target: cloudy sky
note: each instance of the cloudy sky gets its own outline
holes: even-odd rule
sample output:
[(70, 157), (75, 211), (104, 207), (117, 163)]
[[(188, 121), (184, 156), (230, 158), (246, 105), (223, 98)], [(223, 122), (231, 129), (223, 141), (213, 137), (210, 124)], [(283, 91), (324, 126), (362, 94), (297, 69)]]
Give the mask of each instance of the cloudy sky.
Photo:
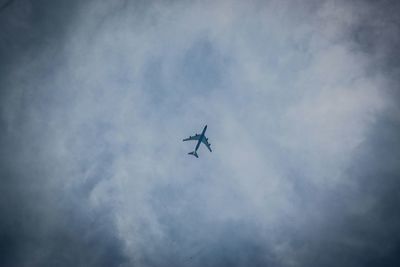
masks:
[[(0, 0), (0, 266), (274, 266), (278, 267), (339, 266), (398, 266), (400, 262), (400, 87), (400, 6), (398, 1), (327, 0), (323, 1), (200, 1)], [(196, 144), (181, 140), (202, 130), (205, 123), (213, 152), (199, 148), (199, 159), (187, 155)]]

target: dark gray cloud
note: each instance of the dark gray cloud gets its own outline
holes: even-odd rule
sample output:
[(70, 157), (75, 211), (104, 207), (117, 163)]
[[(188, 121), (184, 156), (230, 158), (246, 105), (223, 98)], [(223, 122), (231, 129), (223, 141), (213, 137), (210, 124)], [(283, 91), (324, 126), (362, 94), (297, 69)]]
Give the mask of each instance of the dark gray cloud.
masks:
[(7, 1), (6, 1), (0, 4), (0, 12), (8, 7), (12, 4), (13, 0), (9, 0)]
[[(70, 175), (64, 166), (65, 162), (59, 162), (51, 160), (52, 156), (42, 146), (46, 139), (46, 135), (34, 126), (24, 127), (27, 122), (22, 120), (19, 127), (10, 133), (4, 132), (1, 139), (2, 150), (1, 161), (1, 221), (0, 225), (1, 239), (1, 253), (0, 261), (2, 266), (68, 266), (72, 265), (83, 266), (108, 266), (117, 265), (124, 261), (125, 257), (121, 251), (123, 246), (116, 236), (112, 214), (107, 207), (100, 209), (90, 209), (87, 200), (87, 193), (82, 184), (82, 189), (76, 190), (66, 190), (62, 181)], [(29, 116), (23, 113), (22, 116)]]
[[(395, 1), (329, 1), (208, 2), (115, 1), (109, 4), (98, 1), (16, 1), (0, 3), (0, 41), (1, 136), (0, 171), (0, 266), (344, 266), (397, 266), (400, 261), (400, 214), (397, 208), (400, 199), (399, 78), (399, 4)], [(215, 149), (211, 155), (201, 151), (198, 162), (185, 156), (189, 146), (180, 143), (180, 139), (205, 123), (209, 124), (209, 137)]]
[[(122, 251), (123, 245), (117, 236), (112, 212), (106, 207), (94, 209), (89, 207), (87, 192), (92, 185), (86, 183), (77, 189), (67, 189), (62, 181), (72, 175), (67, 162), (61, 159), (54, 160), (54, 156), (45, 144), (56, 129), (49, 127), (46, 114), (61, 102), (69, 101), (65, 99), (58, 99), (57, 88), (41, 88), (37, 85), (55, 74), (55, 70), (67, 56), (62, 52), (65, 35), (78, 10), (78, 1), (20, 1), (16, 0), (0, 13), (0, 55), (2, 59), (0, 65), (1, 106), (0, 137), (1, 148), (0, 173), (2, 185), (0, 191), (1, 198), (0, 205), (0, 266), (117, 266), (127, 260)], [(23, 67), (31, 64), (30, 73), (25, 74), (23, 80), (13, 81), (10, 74)], [(45, 51), (49, 57), (40, 61), (40, 56)], [(10, 114), (15, 120), (11, 123), (5, 119)], [(88, 162), (82, 162), (80, 168), (88, 168)], [(99, 171), (105, 175), (107, 171)]]

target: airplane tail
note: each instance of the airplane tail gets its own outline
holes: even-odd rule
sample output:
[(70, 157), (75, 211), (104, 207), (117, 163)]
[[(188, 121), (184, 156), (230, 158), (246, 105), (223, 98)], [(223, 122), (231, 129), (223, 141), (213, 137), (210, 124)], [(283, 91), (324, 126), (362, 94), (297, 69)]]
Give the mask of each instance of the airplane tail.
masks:
[(196, 151), (194, 151), (187, 154), (192, 155), (196, 157), (197, 159), (198, 157), (198, 155)]

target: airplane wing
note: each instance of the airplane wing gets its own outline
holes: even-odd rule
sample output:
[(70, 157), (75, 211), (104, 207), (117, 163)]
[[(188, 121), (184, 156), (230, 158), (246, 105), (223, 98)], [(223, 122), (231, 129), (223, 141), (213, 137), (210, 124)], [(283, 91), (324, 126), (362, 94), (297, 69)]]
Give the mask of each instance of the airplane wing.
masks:
[(207, 147), (210, 152), (212, 152), (211, 148), (211, 144), (209, 143), (208, 142), (208, 138), (204, 137), (202, 140), (202, 143)]
[(190, 138), (183, 139), (183, 141), (184, 141), (199, 140), (200, 136), (201, 135), (197, 134), (193, 136), (188, 137)]

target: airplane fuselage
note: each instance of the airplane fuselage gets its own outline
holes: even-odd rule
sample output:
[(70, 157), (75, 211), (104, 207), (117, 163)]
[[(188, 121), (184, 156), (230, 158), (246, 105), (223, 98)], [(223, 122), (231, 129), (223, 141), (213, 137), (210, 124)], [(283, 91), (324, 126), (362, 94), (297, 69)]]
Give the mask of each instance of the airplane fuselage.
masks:
[(201, 134), (200, 133), (200, 137), (195, 148), (195, 151), (197, 151), (203, 139), (204, 137), (205, 139), (205, 133), (207, 129), (207, 125), (206, 125), (203, 130)]

